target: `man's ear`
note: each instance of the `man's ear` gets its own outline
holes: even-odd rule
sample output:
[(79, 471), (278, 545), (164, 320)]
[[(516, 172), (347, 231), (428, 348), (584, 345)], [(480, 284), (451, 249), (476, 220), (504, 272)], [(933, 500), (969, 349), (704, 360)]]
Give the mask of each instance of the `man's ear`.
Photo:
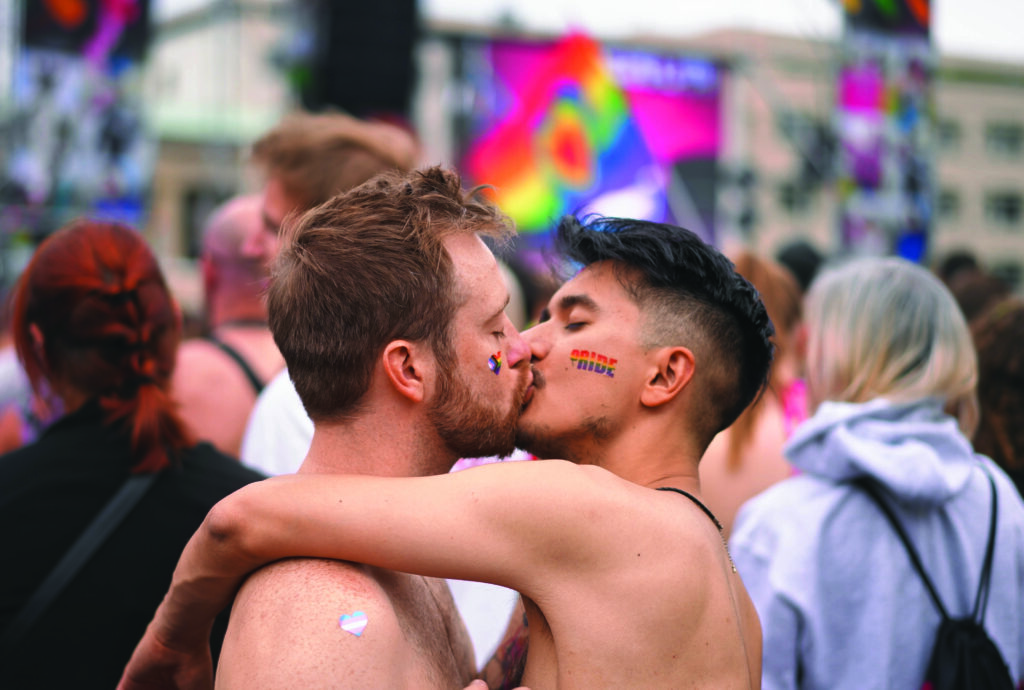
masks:
[(686, 347), (672, 347), (660, 348), (655, 359), (656, 370), (646, 383), (641, 392), (640, 403), (647, 407), (655, 407), (669, 402), (675, 399), (691, 380), (695, 371), (695, 359), (692, 351)]
[(433, 358), (427, 356), (424, 348), (408, 341), (398, 340), (388, 343), (383, 352), (382, 363), (385, 374), (396, 392), (414, 402), (422, 402), (426, 396), (426, 381), (433, 371)]

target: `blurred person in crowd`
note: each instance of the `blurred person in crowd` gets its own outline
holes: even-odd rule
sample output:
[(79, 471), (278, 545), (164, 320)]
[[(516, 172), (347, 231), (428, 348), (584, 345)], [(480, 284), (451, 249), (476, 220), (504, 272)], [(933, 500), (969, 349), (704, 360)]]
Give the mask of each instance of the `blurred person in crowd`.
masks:
[[(511, 229), (496, 208), (463, 193), (456, 175), (436, 168), (421, 172), (380, 177), (309, 211), (290, 229), (268, 293), (270, 324), (304, 403), (316, 426), (312, 445), (299, 471), (320, 481), (332, 473), (407, 477), (447, 472), (462, 454), (510, 452), (513, 444), (516, 418), (528, 381), (530, 353), (504, 311), (510, 297), (495, 260), (480, 236), (507, 237)], [(461, 687), (473, 679), (477, 668), (468, 636), (444, 581), (338, 561), (302, 559), (277, 562), (250, 577), (235, 602), (216, 680), (224, 687)], [(497, 377), (487, 363), (497, 349), (501, 351)], [(204, 634), (194, 640), (205, 647)]]
[[(734, 420), (766, 384), (772, 353), (772, 326), (755, 290), (719, 252), (683, 229), (639, 220), (600, 218), (585, 226), (570, 216), (559, 225), (560, 244), (582, 270), (554, 294), (540, 324), (524, 334), (530, 352), (520, 352), (519, 338), (503, 316), (502, 289), (491, 257), (488, 270), (466, 280), (477, 260), (460, 252), (451, 258), (470, 295), (460, 290), (450, 346), (466, 394), (435, 388), (423, 372), (420, 384), (411, 380), (419, 365), (408, 341), (390, 341), (373, 357), (374, 377), (385, 389), (430, 400), (431, 389), (444, 393), (434, 418), (461, 436), (492, 415), (491, 433), (501, 432), (502, 444), (485, 443), (486, 437), (451, 438), (447, 462), (471, 450), (497, 452), (513, 443), (499, 417), (518, 423), (517, 441), (532, 452), (571, 460), (492, 464), (446, 475), (402, 478), (296, 473), (239, 492), (216, 508), (183, 555), (173, 586), (135, 656), (137, 662), (177, 653), (179, 662), (202, 661), (200, 630), (250, 568), (293, 554), (331, 557), (438, 576), (471, 577), (522, 591), (529, 633), (524, 682), (529, 687), (756, 688), (760, 666), (760, 628), (713, 515), (700, 503), (697, 464), (711, 437)], [(359, 620), (367, 640), (356, 640), (330, 629), (339, 607), (317, 605), (296, 615), (294, 599), (268, 596), (260, 604), (323, 629), (324, 645), (303, 642), (321, 665), (342, 646), (373, 652), (371, 632), (386, 639), (392, 626), (387, 617), (374, 629), (377, 606)], [(498, 393), (506, 364), (527, 374), (525, 358), (532, 358), (532, 379), (519, 417), (518, 398)], [(269, 663), (289, 629), (251, 619), (268, 643), (248, 650), (253, 663)], [(386, 433), (368, 438), (371, 452), (406, 434), (411, 425), (395, 418)], [(294, 242), (303, 247), (303, 230), (316, 226), (324, 207), (306, 216)], [(307, 463), (325, 450), (342, 453), (343, 445), (325, 446), (317, 436)], [(480, 311), (470, 322), (483, 344), (463, 335), (464, 318)], [(249, 579), (238, 600), (244, 602), (255, 579), (262, 581), (266, 568)], [(485, 353), (501, 348), (500, 370)], [(296, 370), (297, 382), (310, 409), (306, 383)], [(378, 412), (374, 387), (365, 412)], [(270, 288), (272, 326), (275, 318), (275, 284)], [(351, 196), (338, 202), (340, 208), (355, 206)]]
[(808, 241), (804, 239), (797, 239), (783, 246), (776, 254), (777, 261), (788, 270), (796, 280), (803, 294), (805, 293), (825, 261), (825, 256)]
[(560, 287), (561, 281), (557, 275), (557, 270), (553, 267), (544, 266), (543, 261), (526, 254), (520, 254), (509, 259), (508, 265), (520, 284), (525, 304), (525, 320), (523, 327), (535, 325), (539, 320), (551, 296)]
[(783, 455), (783, 446), (798, 424), (806, 418), (806, 389), (803, 378), (803, 348), (801, 342), (802, 293), (794, 277), (779, 264), (749, 252), (742, 252), (734, 259), (737, 272), (751, 282), (758, 291), (775, 328), (775, 353), (768, 385), (763, 395), (739, 416), (731, 426), (717, 435), (706, 451), (700, 465), (701, 490), (706, 503), (723, 524), (726, 536), (730, 534), (736, 513), (742, 503), (777, 482), (793, 474), (792, 468)]
[(869, 481), (878, 487), (919, 552), (924, 567), (953, 619), (971, 615), (989, 534), (993, 498), (990, 474), (998, 493), (998, 524), (985, 625), (1018, 683), (1024, 670), (1024, 503), (1004, 471), (973, 449), (969, 440), (977, 422), (977, 357), (964, 319), (947, 289), (926, 269), (898, 258), (860, 259), (823, 272), (812, 286), (804, 306), (808, 334), (807, 379), (812, 417), (799, 427), (785, 448), (786, 456), (801, 473), (764, 491), (741, 508), (730, 542), (733, 558), (760, 614), (764, 635), (763, 688), (921, 688), (941, 617), (895, 530), (857, 481)]
[(23, 423), (19, 398), (28, 398), (28, 393), (20, 382), (25, 378), (17, 359), (10, 333), (9, 298), (7, 291), (0, 287), (0, 454), (8, 452), (22, 445), (22, 427)]
[(0, 289), (0, 454), (8, 452), (34, 440), (51, 421), (60, 415), (59, 403), (44, 385), (42, 395), (37, 396), (34, 392), (23, 367), (18, 360), (11, 331), (11, 295), (7, 289)]
[(981, 267), (975, 254), (972, 250), (965, 248), (959, 248), (950, 251), (944, 255), (935, 263), (933, 271), (943, 284), (949, 287), (954, 280), (963, 275), (981, 273)]
[[(139, 233), (122, 225), (80, 220), (56, 232), (41, 243), (15, 288), (12, 330), (18, 356), (37, 392), (46, 385), (62, 402), (63, 416), (46, 429), (37, 441), (0, 458), (0, 528), (5, 536), (5, 567), (0, 575), (0, 628), (6, 636), (35, 590), (130, 476), (147, 474), (156, 476), (138, 503), (68, 583), (16, 640), (3, 637), (0, 685), (13, 688), (112, 688), (167, 586), (185, 543), (218, 499), (262, 477), (206, 444), (195, 444), (167, 390), (180, 335), (179, 315), (154, 257)], [(223, 634), (222, 625), (212, 637), (215, 651)]]
[(992, 307), (1010, 295), (1010, 288), (1005, 282), (993, 275), (979, 269), (960, 273), (952, 279), (948, 286), (953, 296), (969, 324)]
[[(281, 227), (287, 217), (296, 216), (386, 171), (408, 171), (415, 165), (418, 149), (414, 138), (406, 131), (394, 125), (364, 121), (342, 114), (295, 114), (287, 117), (253, 145), (253, 160), (265, 170), (266, 182), (263, 194), (263, 232), (255, 234), (245, 248), (248, 256), (259, 256), (269, 268), (277, 254)], [(307, 451), (312, 434), (312, 425), (286, 369), (279, 372), (258, 397), (247, 425), (240, 451), (242, 462), (269, 475), (296, 471)]]
[(200, 261), (208, 336), (185, 340), (178, 351), (178, 360), (171, 383), (172, 394), (180, 404), (180, 415), (200, 439), (208, 441), (224, 453), (238, 458), (247, 420), (257, 397), (267, 382), (285, 366), (268, 326), (264, 292), (267, 280), (266, 268), (258, 257), (247, 256), (243, 250), (247, 238), (262, 231), (261, 200), (257, 195), (232, 199), (214, 211), (204, 228)]
[(1013, 479), (1020, 493), (1024, 496), (1024, 346), (1024, 299), (1009, 298), (989, 309), (972, 323), (972, 332), (978, 355), (979, 369), (978, 394), (980, 410), (980, 422), (974, 438), (975, 449), (998, 463)]

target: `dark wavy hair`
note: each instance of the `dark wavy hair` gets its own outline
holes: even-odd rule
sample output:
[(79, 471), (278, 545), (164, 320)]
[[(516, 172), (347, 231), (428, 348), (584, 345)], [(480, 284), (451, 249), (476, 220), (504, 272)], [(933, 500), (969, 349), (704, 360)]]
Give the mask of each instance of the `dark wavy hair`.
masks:
[(692, 349), (703, 377), (707, 402), (694, 421), (706, 436), (706, 442), (734, 421), (765, 387), (773, 356), (773, 326), (756, 289), (738, 273), (726, 257), (689, 230), (666, 224), (613, 217), (591, 217), (582, 222), (574, 216), (566, 216), (558, 224), (556, 242), (560, 254), (585, 266), (604, 261), (613, 261), (618, 280), (645, 315), (641, 337), (647, 347), (682, 344)]
[(980, 409), (980, 422), (974, 438), (975, 450), (991, 458), (1019, 479), (1024, 471), (1024, 397), (1024, 350), (1020, 347), (1024, 335), (1024, 299), (1008, 298), (990, 309), (972, 324), (972, 333), (977, 350), (979, 369), (978, 394)]
[[(80, 219), (54, 233), (41, 243), (16, 285), (13, 301), (12, 331), (17, 353), (34, 388), (39, 391), (44, 380), (57, 380), (86, 395), (100, 400), (108, 424), (124, 423), (129, 428), (135, 457), (133, 472), (157, 471), (170, 463), (169, 453), (195, 442), (178, 415), (167, 388), (180, 338), (180, 323), (175, 305), (153, 254), (138, 232), (118, 224)], [(43, 346), (41, 353), (31, 333), (34, 326), (42, 336)]]

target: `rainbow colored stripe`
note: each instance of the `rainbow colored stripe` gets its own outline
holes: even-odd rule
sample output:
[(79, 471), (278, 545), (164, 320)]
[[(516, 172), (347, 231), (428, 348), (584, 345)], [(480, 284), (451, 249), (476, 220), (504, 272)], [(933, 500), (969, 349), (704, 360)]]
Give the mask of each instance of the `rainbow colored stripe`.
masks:
[(502, 359), (500, 350), (495, 354), (490, 356), (488, 363), (489, 367), (495, 375), (499, 374), (502, 364)]
[(578, 369), (606, 375), (610, 377), (614, 377), (615, 366), (618, 360), (607, 356), (586, 350), (572, 350), (570, 357), (570, 361)]
[(650, 155), (630, 115), (627, 99), (606, 65), (598, 42), (581, 35), (572, 35), (560, 42), (523, 87), (522, 99), (513, 112), (471, 152), (465, 164), (472, 178), (494, 186), (495, 202), (515, 220), (520, 231), (537, 231), (545, 229), (560, 215), (573, 210), (592, 195), (595, 188), (610, 181), (624, 170), (633, 171), (650, 164)]

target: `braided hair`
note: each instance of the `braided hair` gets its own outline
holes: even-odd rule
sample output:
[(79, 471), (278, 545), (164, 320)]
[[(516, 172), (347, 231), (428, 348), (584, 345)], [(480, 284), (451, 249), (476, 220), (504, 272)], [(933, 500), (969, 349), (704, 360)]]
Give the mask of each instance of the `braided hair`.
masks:
[[(169, 453), (192, 444), (193, 439), (178, 415), (167, 388), (181, 334), (177, 311), (155, 258), (138, 232), (117, 223), (77, 220), (43, 240), (15, 287), (12, 328), (17, 353), (35, 390), (40, 391), (45, 380), (57, 381), (99, 401), (107, 424), (125, 424), (129, 430), (135, 459), (132, 472), (149, 472), (161, 469), (171, 463)], [(32, 336), (33, 327), (43, 336), (41, 352)]]

